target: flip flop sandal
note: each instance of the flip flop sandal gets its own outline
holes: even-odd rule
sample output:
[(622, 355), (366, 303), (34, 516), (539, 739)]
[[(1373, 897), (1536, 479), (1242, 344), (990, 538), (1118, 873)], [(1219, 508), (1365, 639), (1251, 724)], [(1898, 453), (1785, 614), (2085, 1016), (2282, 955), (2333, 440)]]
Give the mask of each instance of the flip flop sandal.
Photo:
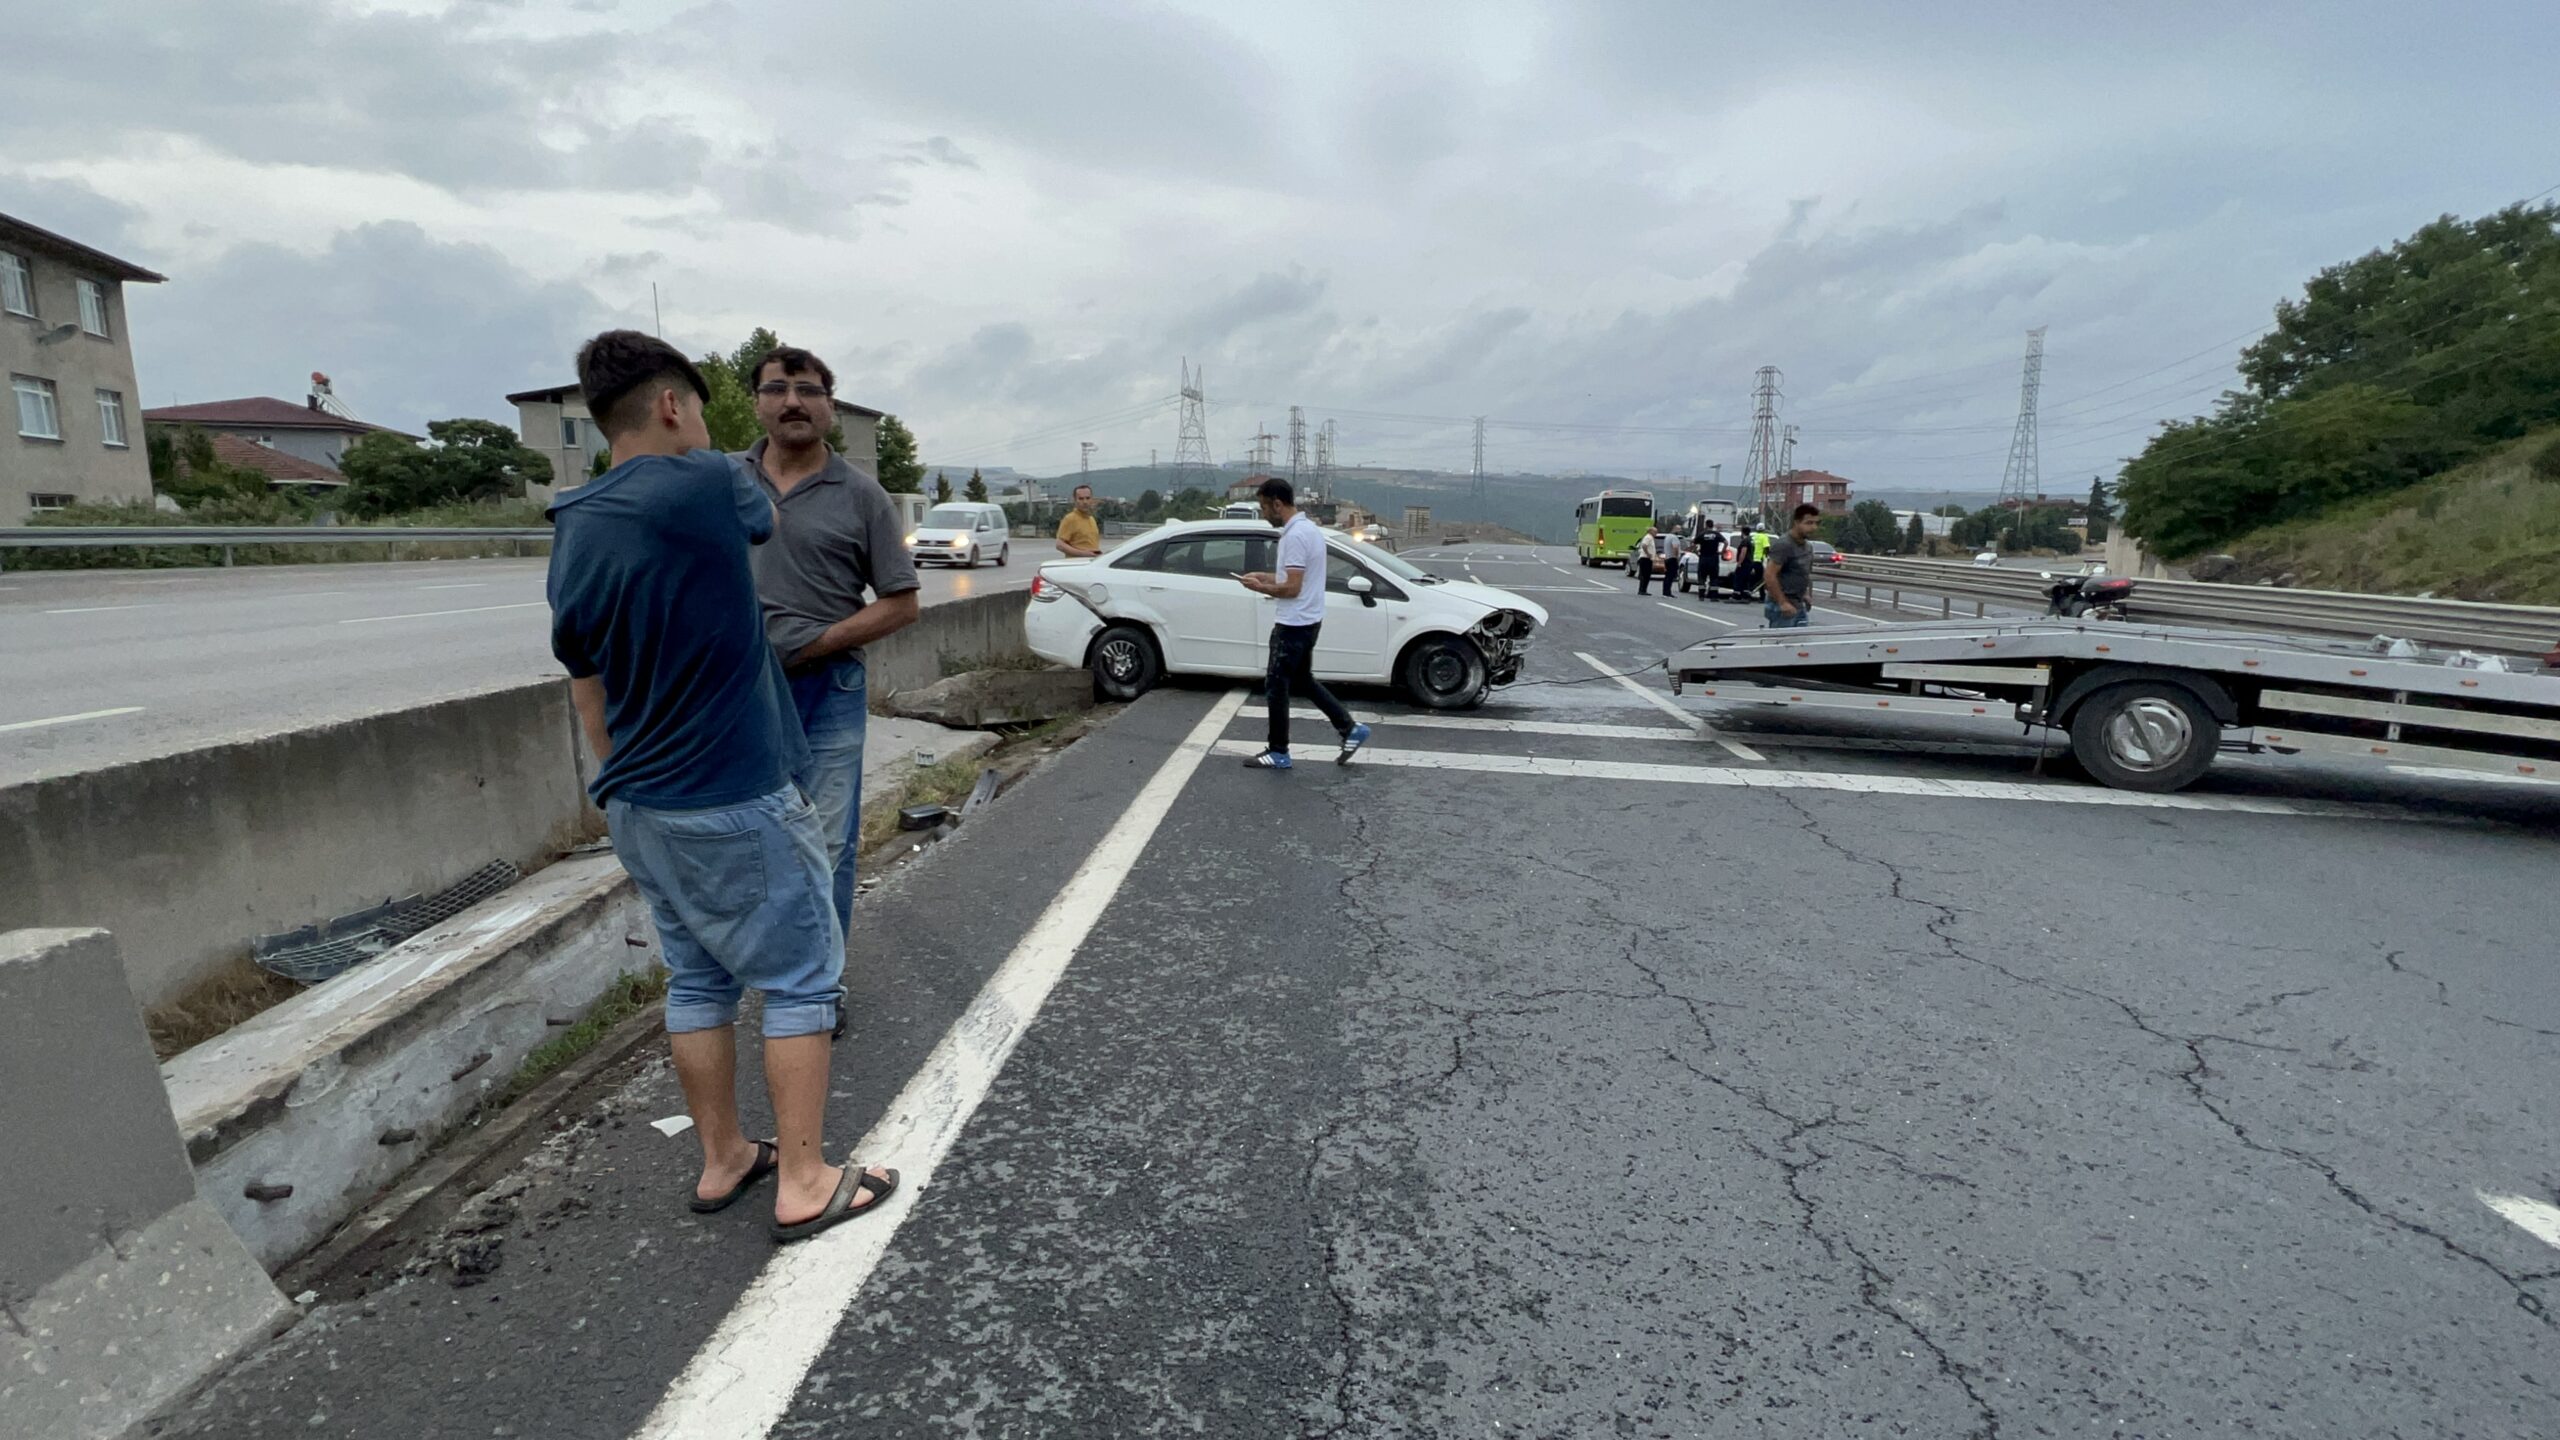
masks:
[[(808, 1238), (845, 1221), (880, 1209), (898, 1188), (899, 1172), (892, 1169), (885, 1178), (868, 1175), (862, 1168), (848, 1162), (837, 1188), (819, 1214), (805, 1221), (790, 1224), (774, 1223), (770, 1230), (776, 1242), (788, 1242)], [(857, 1197), (865, 1190), (873, 1191), (873, 1198), (856, 1206)]]
[(733, 1187), (719, 1198), (705, 1200), (697, 1194), (690, 1199), (690, 1207), (694, 1213), (706, 1214), (719, 1212), (732, 1205), (763, 1179), (774, 1173), (778, 1166), (778, 1147), (775, 1141), (760, 1140), (753, 1142), (757, 1149), (757, 1158)]

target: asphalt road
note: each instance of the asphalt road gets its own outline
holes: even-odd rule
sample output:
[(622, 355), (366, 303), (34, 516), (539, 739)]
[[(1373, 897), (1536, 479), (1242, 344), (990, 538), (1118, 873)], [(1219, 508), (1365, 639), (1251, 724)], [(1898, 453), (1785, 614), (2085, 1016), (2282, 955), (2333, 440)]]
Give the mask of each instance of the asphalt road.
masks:
[[(2243, 760), (2181, 797), (2129, 797), (2039, 775), (2015, 732), (1706, 705), (1602, 674), (1736, 620), (1597, 587), (1516, 549), (1418, 558), (1531, 589), (1556, 612), (1525, 680), (1466, 717), (1416, 716), (1384, 694), (1350, 697), (1384, 723), (1358, 765), (1244, 771), (1261, 718), (1208, 686), (1158, 691), (865, 896), (853, 942), (854, 1041), (839, 1049), (832, 1129), (847, 1146), (877, 1123), (911, 1182), (890, 1213), (777, 1253), (754, 1206), (705, 1220), (682, 1210), (694, 1148), (639, 1124), (679, 1108), (661, 1065), (586, 1110), (504, 1186), (477, 1239), (501, 1242), (496, 1272), (463, 1287), (430, 1248), (411, 1277), (331, 1299), (160, 1433), (193, 1436), (635, 1436), (655, 1413), (703, 1436), (2542, 1436), (2560, 1430), (2560, 970), (2551, 965), (2554, 792)], [(993, 1079), (944, 1065), (943, 1039), (971, 1054), (1028, 1023)], [(1065, 965), (1052, 990), (1020, 985), (1024, 965)], [(1912, 781), (1976, 781), (1961, 797)]]
[[(558, 673), (549, 651), (544, 559), (253, 567), (168, 571), (7, 571), (0, 582), (0, 783), (34, 779), (474, 693)], [(1038, 542), (1023, 540), (1026, 553), (1004, 569), (925, 570), (924, 603), (1028, 585)]]

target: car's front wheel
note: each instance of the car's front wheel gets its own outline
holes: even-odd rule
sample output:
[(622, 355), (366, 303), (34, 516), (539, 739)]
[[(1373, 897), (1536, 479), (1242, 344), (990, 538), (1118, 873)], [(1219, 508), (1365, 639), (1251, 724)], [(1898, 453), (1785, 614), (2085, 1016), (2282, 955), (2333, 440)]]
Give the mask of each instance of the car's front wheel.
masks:
[(1432, 709), (1460, 709), (1480, 705), (1489, 687), (1489, 677), (1482, 652), (1471, 642), (1459, 637), (1443, 635), (1425, 638), (1406, 652), (1399, 677), (1405, 689), (1421, 704)]
[(1152, 687), (1162, 675), (1162, 664), (1152, 637), (1143, 629), (1135, 625), (1117, 624), (1106, 629), (1093, 644), (1090, 664), (1098, 699), (1120, 703), (1135, 700)]

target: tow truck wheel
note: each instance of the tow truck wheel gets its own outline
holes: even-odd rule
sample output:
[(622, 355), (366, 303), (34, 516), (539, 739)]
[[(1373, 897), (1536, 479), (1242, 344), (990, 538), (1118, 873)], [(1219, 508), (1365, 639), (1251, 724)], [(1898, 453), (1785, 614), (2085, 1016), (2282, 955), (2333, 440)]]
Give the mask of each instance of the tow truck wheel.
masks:
[(2069, 724), (2073, 759), (2108, 787), (2150, 793), (2172, 793), (2193, 784), (2209, 767), (2220, 745), (2221, 726), (2200, 700), (2184, 687), (2159, 681), (2132, 681), (2103, 688), (2076, 707)]

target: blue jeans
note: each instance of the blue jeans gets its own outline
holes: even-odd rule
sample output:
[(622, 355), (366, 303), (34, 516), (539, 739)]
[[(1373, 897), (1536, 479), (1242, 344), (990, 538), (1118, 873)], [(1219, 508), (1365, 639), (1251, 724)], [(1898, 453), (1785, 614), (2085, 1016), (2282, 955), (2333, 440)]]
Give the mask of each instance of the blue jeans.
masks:
[(854, 658), (789, 678), (791, 693), (812, 759), (807, 786), (825, 842), (832, 872), (832, 895), (839, 928), (848, 931), (856, 884), (861, 801), (861, 774), (867, 730), (867, 685), (863, 660)]
[(1764, 601), (1764, 617), (1769, 628), (1801, 628), (1809, 625), (1811, 608), (1809, 596), (1793, 602), (1795, 608), (1792, 616), (1781, 613), (1774, 601)]
[(763, 1033), (770, 1039), (830, 1033), (837, 1021), (846, 946), (827, 891), (828, 861), (815, 810), (794, 786), (732, 806), (700, 810), (657, 810), (611, 798), (604, 809), (617, 855), (652, 911), (671, 976), (666, 1001), (666, 1028), (674, 1034), (733, 1025), (744, 988), (764, 992)]

